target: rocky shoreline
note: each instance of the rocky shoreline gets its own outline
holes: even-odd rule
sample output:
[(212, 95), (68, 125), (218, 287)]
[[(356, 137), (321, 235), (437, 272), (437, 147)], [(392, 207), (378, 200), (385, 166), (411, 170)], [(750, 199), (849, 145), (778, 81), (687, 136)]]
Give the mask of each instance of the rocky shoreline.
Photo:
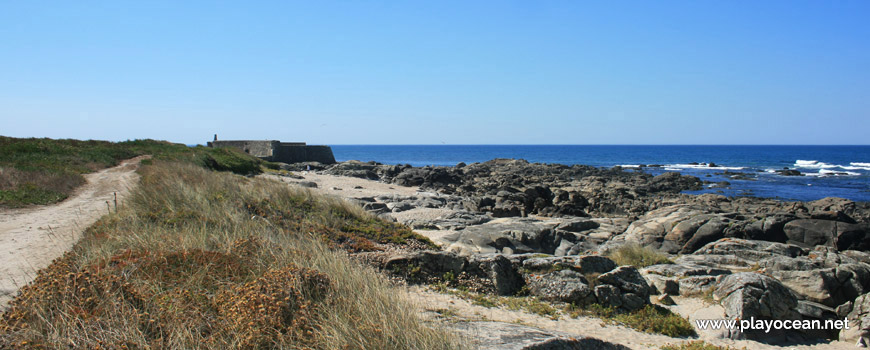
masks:
[[(733, 319), (850, 320), (849, 331), (723, 332), (720, 336), (732, 339), (752, 339), (767, 343), (798, 343), (838, 339), (855, 343), (870, 329), (870, 256), (870, 203), (828, 198), (810, 202), (790, 202), (748, 197), (725, 197), (717, 194), (687, 195), (680, 192), (699, 189), (704, 183), (696, 177), (667, 173), (657, 176), (617, 167), (606, 169), (587, 166), (531, 163), (522, 160), (498, 159), (486, 162), (445, 167), (412, 167), (350, 161), (327, 166), (315, 163), (285, 165), (285, 170), (368, 179), (396, 186), (419, 187), (414, 194), (346, 195), (371, 212), (405, 223), (441, 246), (442, 250), (410, 252), (381, 256), (380, 266), (412, 280), (443, 280), (446, 273), (478, 291), (511, 296), (522, 290), (546, 300), (585, 305), (598, 304), (628, 311), (641, 309), (659, 296), (710, 296), (724, 308), (723, 318)], [(604, 256), (624, 245), (650, 248), (667, 255), (673, 263), (642, 267), (620, 266)], [(434, 210), (440, 215), (403, 215)], [(319, 184), (302, 180), (298, 183), (314, 188)]]

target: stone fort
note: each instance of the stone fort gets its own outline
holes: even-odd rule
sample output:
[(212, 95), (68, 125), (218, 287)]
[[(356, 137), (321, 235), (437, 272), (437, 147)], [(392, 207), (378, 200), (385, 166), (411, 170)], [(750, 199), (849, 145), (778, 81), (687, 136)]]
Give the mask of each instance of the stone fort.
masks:
[(221, 147), (229, 147), (234, 148), (251, 155), (268, 161), (288, 163), (311, 162), (319, 162), (325, 164), (331, 164), (336, 163), (332, 150), (329, 146), (315, 145), (307, 145), (303, 142), (282, 142), (275, 140), (219, 140), (215, 137), (214, 141), (207, 143), (208, 147), (220, 148)]

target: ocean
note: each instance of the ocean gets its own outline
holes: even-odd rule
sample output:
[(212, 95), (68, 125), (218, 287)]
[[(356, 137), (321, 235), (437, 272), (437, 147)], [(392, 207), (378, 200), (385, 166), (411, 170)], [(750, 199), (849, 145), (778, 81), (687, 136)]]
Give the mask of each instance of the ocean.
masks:
[[(599, 167), (621, 166), (628, 171), (642, 171), (656, 175), (664, 172), (673, 171), (696, 176), (705, 181), (731, 183), (725, 187), (710, 185), (702, 191), (691, 191), (686, 193), (718, 193), (728, 196), (748, 196), (772, 198), (791, 201), (808, 201), (829, 197), (840, 197), (858, 201), (870, 201), (870, 146), (705, 146), (575, 145), (332, 145), (336, 161), (354, 160), (379, 162), (386, 164), (409, 164), (415, 166), (437, 165), (452, 166), (462, 162), (469, 164), (499, 158), (525, 159), (531, 162), (589, 165)], [(774, 172), (786, 168), (800, 171), (805, 176), (785, 176)], [(662, 165), (654, 168), (639, 165)]]

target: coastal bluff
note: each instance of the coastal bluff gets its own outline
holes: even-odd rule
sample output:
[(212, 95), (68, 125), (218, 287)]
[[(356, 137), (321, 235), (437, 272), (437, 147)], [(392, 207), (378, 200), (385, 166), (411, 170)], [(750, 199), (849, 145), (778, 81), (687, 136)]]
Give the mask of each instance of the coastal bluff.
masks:
[(336, 163), (332, 150), (329, 146), (321, 145), (308, 145), (304, 142), (283, 142), (275, 140), (215, 140), (207, 143), (208, 147), (219, 148), (225, 147), (234, 148), (251, 155), (269, 161), (286, 163), (317, 162), (325, 164), (332, 164)]

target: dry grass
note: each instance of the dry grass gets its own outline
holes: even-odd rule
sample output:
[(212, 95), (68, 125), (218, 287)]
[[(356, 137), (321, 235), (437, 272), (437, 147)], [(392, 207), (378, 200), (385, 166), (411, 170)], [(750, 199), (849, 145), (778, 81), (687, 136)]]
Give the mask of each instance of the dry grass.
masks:
[(673, 264), (673, 262), (665, 255), (653, 249), (634, 244), (626, 244), (616, 249), (608, 254), (608, 257), (619, 265), (628, 265), (640, 268), (658, 264)]
[(304, 189), (296, 190), (275, 182), (207, 171), (195, 165), (157, 162), (143, 168), (141, 184), (117, 213), (106, 216), (89, 228), (74, 249), (40, 272), (34, 283), (24, 288), (0, 321), (0, 348), (117, 348), (190, 349), (201, 348), (348, 349), (450, 349), (459, 347), (454, 336), (423, 324), (414, 312), (382, 276), (372, 269), (353, 263), (339, 247), (351, 250), (377, 249), (379, 242), (404, 242), (418, 238), (404, 228), (376, 220), (357, 207), (337, 199), (317, 196)]
[(275, 165), (235, 150), (224, 148), (190, 147), (180, 144), (151, 140), (138, 140), (113, 143), (113, 142), (89, 140), (85, 141), (65, 139), (56, 140), (31, 138), (23, 139), (0, 136), (0, 206), (19, 207), (35, 204), (49, 204), (63, 200), (73, 193), (74, 189), (85, 183), (85, 179), (80, 175), (116, 165), (122, 160), (145, 154), (153, 155), (155, 159), (188, 162), (213, 170), (234, 172), (240, 174), (258, 174), (263, 168)]

